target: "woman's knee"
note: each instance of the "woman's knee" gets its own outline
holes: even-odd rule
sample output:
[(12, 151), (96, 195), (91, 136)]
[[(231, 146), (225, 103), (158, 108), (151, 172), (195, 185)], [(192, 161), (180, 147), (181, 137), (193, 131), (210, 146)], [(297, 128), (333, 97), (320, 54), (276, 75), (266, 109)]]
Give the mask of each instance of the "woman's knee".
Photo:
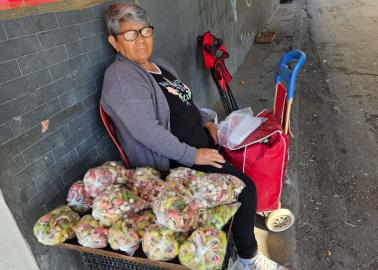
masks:
[(254, 183), (250, 177), (243, 173), (240, 173), (237, 177), (243, 181), (245, 185), (244, 191), (245, 190), (251, 194), (256, 194), (256, 187)]

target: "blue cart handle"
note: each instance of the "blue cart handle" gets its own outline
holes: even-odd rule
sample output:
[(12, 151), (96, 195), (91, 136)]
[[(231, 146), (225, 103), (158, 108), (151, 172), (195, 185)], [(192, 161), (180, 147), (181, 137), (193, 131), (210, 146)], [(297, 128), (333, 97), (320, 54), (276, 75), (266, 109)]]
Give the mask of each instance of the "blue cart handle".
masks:
[[(306, 56), (304, 52), (298, 50), (294, 50), (285, 54), (281, 59), (278, 66), (278, 70), (275, 77), (275, 85), (282, 81), (286, 82), (287, 88), (287, 100), (292, 100), (294, 95), (295, 89), (295, 83), (296, 77), (301, 67), (306, 60)], [(290, 67), (289, 65), (291, 61), (295, 61), (294, 67)]]

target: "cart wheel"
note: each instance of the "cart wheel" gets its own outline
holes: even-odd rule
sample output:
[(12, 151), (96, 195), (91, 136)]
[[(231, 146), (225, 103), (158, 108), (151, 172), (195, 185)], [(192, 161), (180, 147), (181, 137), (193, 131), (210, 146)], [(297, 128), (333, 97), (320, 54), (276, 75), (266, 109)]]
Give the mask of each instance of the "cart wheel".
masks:
[(290, 228), (294, 223), (295, 219), (294, 214), (288, 209), (282, 208), (273, 211), (266, 217), (265, 222), (266, 226), (270, 231), (275, 232), (281, 232), (286, 230)]

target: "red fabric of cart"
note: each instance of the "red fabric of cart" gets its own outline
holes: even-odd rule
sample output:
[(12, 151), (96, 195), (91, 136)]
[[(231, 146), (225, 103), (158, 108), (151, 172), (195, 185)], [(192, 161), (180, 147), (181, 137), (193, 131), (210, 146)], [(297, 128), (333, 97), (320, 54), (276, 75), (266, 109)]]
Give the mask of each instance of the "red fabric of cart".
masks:
[[(275, 210), (280, 207), (280, 198), (285, 176), (288, 156), (289, 137), (282, 132), (282, 128), (273, 121), (268, 121), (260, 128), (264, 130), (262, 137), (257, 138), (253, 141), (246, 139), (250, 144), (236, 150), (224, 149), (224, 155), (226, 159), (237, 168), (242, 171), (252, 179), (256, 187), (257, 193), (257, 212), (262, 212)], [(275, 118), (269, 114), (270, 120)], [(265, 114), (261, 117), (266, 117), (269, 115)], [(250, 136), (256, 136), (252, 133)]]

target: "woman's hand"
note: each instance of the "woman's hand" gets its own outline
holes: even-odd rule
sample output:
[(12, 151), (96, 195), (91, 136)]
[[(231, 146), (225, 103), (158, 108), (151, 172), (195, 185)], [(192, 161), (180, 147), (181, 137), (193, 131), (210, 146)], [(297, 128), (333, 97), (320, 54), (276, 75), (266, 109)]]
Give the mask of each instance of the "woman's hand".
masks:
[(217, 136), (217, 129), (213, 122), (209, 121), (211, 122), (207, 122), (204, 126), (208, 131), (210, 135), (213, 140), (214, 144), (217, 144), (218, 143)]
[(204, 148), (200, 148), (196, 150), (195, 164), (198, 165), (209, 165), (213, 166), (217, 168), (222, 168), (222, 164), (226, 162), (225, 161), (222, 155), (220, 155), (218, 151), (214, 149)]

